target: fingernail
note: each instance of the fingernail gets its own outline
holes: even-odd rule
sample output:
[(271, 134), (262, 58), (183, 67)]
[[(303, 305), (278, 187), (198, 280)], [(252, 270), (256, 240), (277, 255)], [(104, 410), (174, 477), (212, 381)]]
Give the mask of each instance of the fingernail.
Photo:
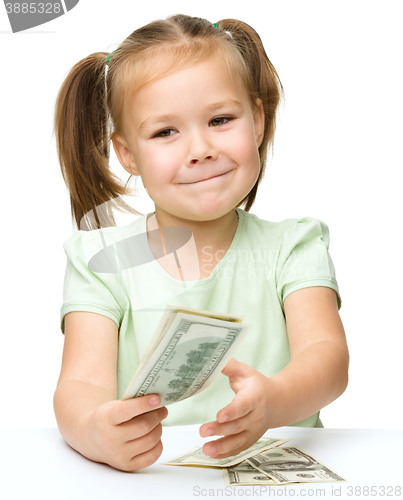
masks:
[(210, 436), (214, 435), (214, 430), (210, 428), (209, 428), (206, 433), (206, 436)]
[(222, 422), (224, 422), (228, 420), (229, 416), (228, 414), (225, 414), (222, 420)]
[(156, 398), (155, 396), (151, 398), (150, 398), (149, 402), (151, 406), (157, 406), (159, 404), (159, 400), (157, 396)]
[(210, 454), (210, 456), (215, 454), (216, 452), (216, 447), (215, 445), (211, 445), (210, 448), (209, 456)]

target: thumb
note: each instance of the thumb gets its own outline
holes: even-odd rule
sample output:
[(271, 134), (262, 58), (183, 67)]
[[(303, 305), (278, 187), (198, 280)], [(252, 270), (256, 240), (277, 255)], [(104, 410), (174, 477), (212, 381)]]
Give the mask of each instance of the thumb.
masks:
[(239, 361), (232, 357), (221, 372), (224, 375), (231, 379), (241, 377), (248, 377), (253, 369), (248, 365)]
[(118, 425), (144, 413), (151, 411), (159, 407), (161, 403), (160, 397), (156, 394), (152, 394), (145, 396), (115, 401), (113, 405), (110, 406), (110, 417), (114, 425)]

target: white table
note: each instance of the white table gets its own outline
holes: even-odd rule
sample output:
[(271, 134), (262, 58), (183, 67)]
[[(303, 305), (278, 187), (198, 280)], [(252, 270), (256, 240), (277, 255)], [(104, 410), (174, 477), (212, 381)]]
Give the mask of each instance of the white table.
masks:
[(333, 498), (403, 498), (403, 430), (335, 429), (316, 429), (285, 427), (268, 431), (266, 435), (272, 437), (288, 437), (292, 440), (284, 446), (294, 445), (313, 455), (351, 481), (343, 484), (302, 484), (267, 487), (225, 487), (222, 470), (167, 466), (160, 463), (207, 441), (212, 438), (201, 438), (198, 433), (199, 425), (178, 427), (164, 427), (162, 440), (164, 445), (163, 453), (156, 463), (148, 468), (132, 473), (121, 472), (106, 465), (92, 462), (86, 459), (67, 445), (56, 428), (21, 429), (17, 428), (1, 428), (0, 498), (6, 500), (29, 500), (34, 499), (51, 500), (84, 500), (153, 499), (179, 499), (249, 497), (271, 498), (284, 497)]

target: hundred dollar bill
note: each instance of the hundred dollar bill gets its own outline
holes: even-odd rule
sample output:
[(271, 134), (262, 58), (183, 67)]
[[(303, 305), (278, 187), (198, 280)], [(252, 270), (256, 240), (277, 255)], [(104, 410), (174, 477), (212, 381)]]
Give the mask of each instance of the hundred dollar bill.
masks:
[(141, 370), (151, 354), (164, 336), (171, 325), (177, 313), (183, 313), (206, 317), (219, 320), (241, 323), (244, 317), (245, 316), (230, 315), (223, 313), (214, 312), (203, 310), (167, 305), (161, 318), (153, 337), (150, 342), (145, 352), (133, 377), (133, 380)]
[(280, 486), (275, 481), (255, 468), (246, 461), (244, 461), (232, 467), (223, 468), (223, 477), (226, 486), (256, 486), (260, 485), (264, 486), (268, 485), (273, 486)]
[(253, 445), (249, 448), (236, 455), (221, 459), (214, 459), (207, 456), (203, 453), (201, 446), (197, 446), (185, 453), (177, 456), (170, 460), (162, 464), (164, 465), (193, 466), (203, 466), (221, 468), (235, 465), (245, 460), (246, 458), (251, 457), (265, 450), (271, 449), (286, 443), (290, 439), (281, 439), (271, 438), (263, 436)]
[(296, 447), (284, 447), (262, 452), (252, 457), (248, 457), (246, 461), (262, 473), (273, 479), (276, 483), (280, 484), (300, 482), (306, 483), (317, 482), (343, 482), (348, 480), (344, 478), (314, 457)]
[(243, 316), (234, 316), (207, 311), (171, 306), (167, 306), (149, 346), (144, 354), (134, 375), (122, 398), (126, 399), (143, 396), (147, 394), (156, 393), (160, 396), (162, 406), (177, 402), (199, 393), (209, 386), (225, 366), (249, 330), (252, 325), (242, 324)]

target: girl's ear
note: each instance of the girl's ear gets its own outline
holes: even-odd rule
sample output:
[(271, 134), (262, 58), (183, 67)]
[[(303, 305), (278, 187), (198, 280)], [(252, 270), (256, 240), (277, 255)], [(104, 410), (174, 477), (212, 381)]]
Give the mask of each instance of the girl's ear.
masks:
[(257, 145), (259, 148), (263, 140), (265, 119), (263, 105), (261, 99), (256, 99), (256, 100), (253, 112), (255, 131), (255, 136)]
[(134, 175), (140, 175), (135, 162), (132, 154), (124, 138), (117, 134), (112, 138), (112, 143), (116, 154), (119, 161), (123, 167), (129, 174)]

